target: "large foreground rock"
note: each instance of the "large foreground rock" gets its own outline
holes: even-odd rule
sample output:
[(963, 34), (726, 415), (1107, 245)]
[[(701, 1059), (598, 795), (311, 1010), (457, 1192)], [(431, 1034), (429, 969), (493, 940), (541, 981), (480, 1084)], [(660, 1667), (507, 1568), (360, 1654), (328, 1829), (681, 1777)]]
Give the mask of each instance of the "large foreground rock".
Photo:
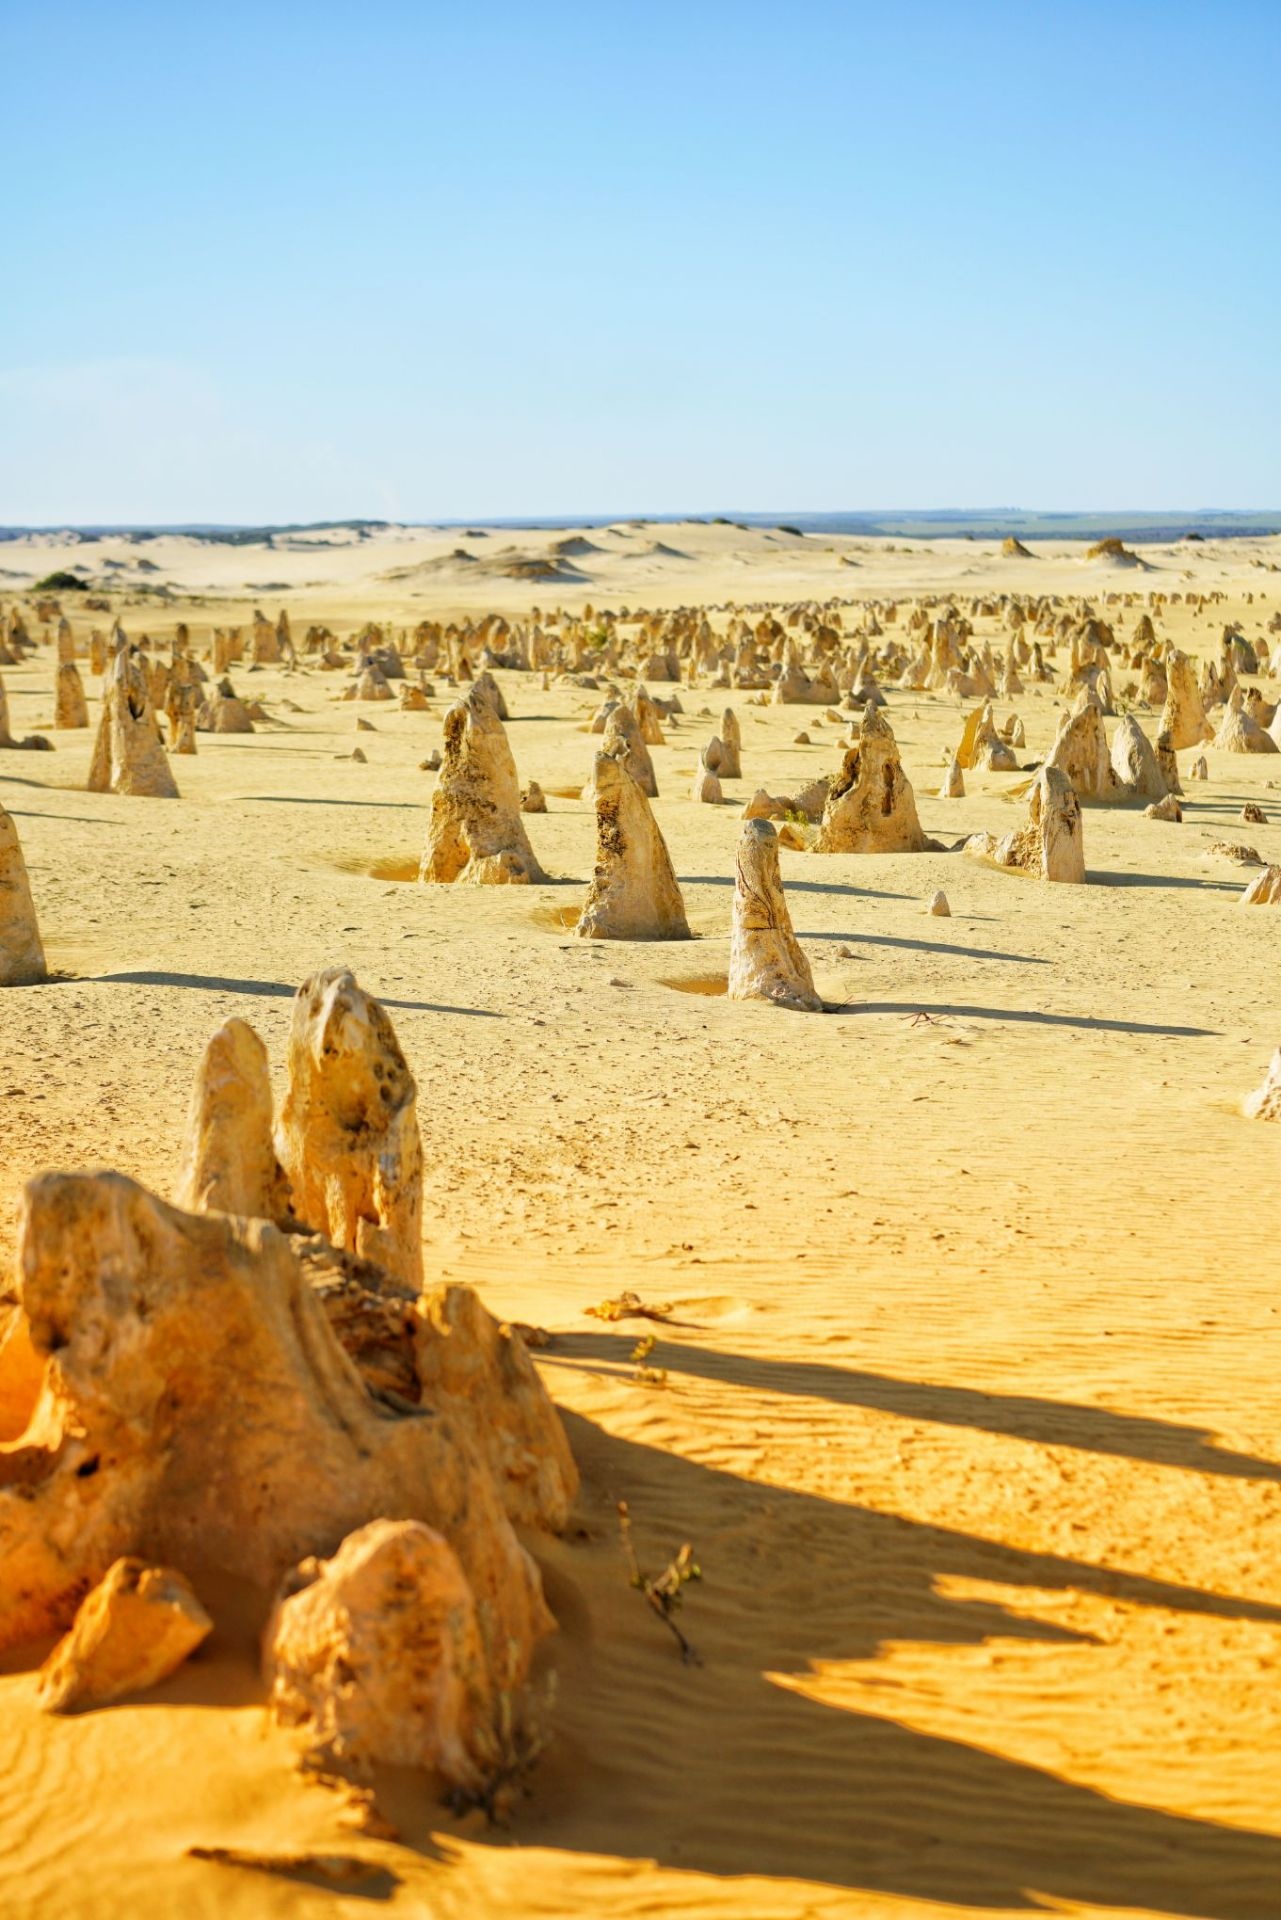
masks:
[[(481, 1369), (468, 1399), (450, 1397), (448, 1409), (374, 1393), (340, 1343), (287, 1237), (269, 1223), (218, 1213), (191, 1215), (169, 1206), (121, 1175), (46, 1175), (26, 1187), (20, 1216), (19, 1299), (45, 1373), (26, 1433), (0, 1450), (0, 1643), (16, 1642), (68, 1626), (81, 1598), (122, 1555), (180, 1567), (191, 1577), (216, 1568), (269, 1588), (306, 1555), (331, 1553), (345, 1536), (375, 1517), (422, 1520), (449, 1541), (469, 1584), (490, 1673), (522, 1678), (535, 1641), (551, 1625), (535, 1567), (516, 1539), (479, 1434), (500, 1422), (498, 1379)], [(531, 1446), (537, 1444), (537, 1422), (557, 1419), (545, 1396), (523, 1406)]]

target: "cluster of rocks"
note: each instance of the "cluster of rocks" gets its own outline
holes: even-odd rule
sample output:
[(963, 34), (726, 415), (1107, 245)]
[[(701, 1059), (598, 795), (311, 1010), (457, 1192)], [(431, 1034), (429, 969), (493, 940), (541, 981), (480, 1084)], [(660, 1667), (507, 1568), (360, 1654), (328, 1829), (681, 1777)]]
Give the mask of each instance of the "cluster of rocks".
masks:
[(564, 1527), (578, 1479), (562, 1426), (517, 1332), (495, 1321), (468, 1287), (424, 1284), (421, 1236), (422, 1154), (414, 1082), (385, 1009), (340, 968), (308, 979), (294, 1001), (285, 1102), (274, 1117), (266, 1050), (249, 1025), (233, 1019), (212, 1037), (196, 1078), (174, 1205), (116, 1173), (46, 1175), (28, 1184), (21, 1205), (17, 1314), (0, 1349), (0, 1427), (12, 1468), (0, 1497), (0, 1645), (65, 1633), (41, 1672), (41, 1698), (52, 1711), (97, 1704), (165, 1678), (218, 1624), (206, 1579), (228, 1573), (278, 1594), (263, 1644), (270, 1709), (297, 1732), (307, 1758), (350, 1773), (382, 1761), (431, 1768), (457, 1789), (477, 1790), (501, 1771), (535, 1646), (553, 1625), (536, 1566), (513, 1529)]

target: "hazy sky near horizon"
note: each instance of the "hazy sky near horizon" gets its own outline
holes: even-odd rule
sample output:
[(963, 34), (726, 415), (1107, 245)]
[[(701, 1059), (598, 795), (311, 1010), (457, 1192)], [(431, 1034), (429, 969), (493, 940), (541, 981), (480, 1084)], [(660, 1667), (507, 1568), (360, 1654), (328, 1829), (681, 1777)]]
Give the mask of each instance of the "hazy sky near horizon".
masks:
[(502, 0), (180, 6), (103, 0), (0, 0), (0, 73), (5, 74), (4, 300), (0, 307), (0, 523), (155, 522), (888, 507), (1281, 508), (1281, 117), (1279, 0), (1036, 5), (717, 1), (613, 7)]

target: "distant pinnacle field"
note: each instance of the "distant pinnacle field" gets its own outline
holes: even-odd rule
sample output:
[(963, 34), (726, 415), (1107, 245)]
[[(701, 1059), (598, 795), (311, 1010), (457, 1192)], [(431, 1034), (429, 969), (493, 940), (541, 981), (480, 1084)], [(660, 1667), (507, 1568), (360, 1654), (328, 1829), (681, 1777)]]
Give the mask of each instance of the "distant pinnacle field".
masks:
[(357, 1915), (876, 1920), (1027, 1913), (1272, 1920), (1281, 1912), (1281, 1307), (1276, 1284), (1281, 1022), (1281, 536), (1162, 542), (861, 536), (696, 521), (545, 530), (333, 527), (254, 540), (37, 534), (0, 543), (0, 1039), (0, 1898), (4, 1919), (356, 1920)]

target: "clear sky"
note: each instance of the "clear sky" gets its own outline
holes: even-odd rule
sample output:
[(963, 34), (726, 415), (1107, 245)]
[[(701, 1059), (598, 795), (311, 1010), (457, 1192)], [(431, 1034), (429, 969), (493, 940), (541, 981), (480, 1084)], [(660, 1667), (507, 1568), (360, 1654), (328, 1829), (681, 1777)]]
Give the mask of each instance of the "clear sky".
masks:
[(1116, 0), (1106, 4), (653, 0), (648, 4), (403, 0), (197, 5), (181, 0), (0, 0), (3, 146), (0, 150), (0, 523), (156, 522), (886, 507), (1281, 507), (1281, 0)]

